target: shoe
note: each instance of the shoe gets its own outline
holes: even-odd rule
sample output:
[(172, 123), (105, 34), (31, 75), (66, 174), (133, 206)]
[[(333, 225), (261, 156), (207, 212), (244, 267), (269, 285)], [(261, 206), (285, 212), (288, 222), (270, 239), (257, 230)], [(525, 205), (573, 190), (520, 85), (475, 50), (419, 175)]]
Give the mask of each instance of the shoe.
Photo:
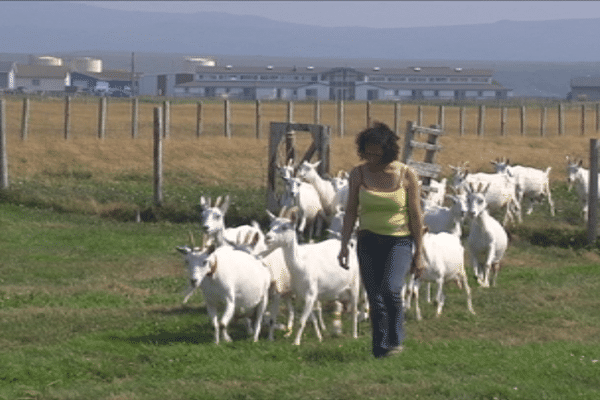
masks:
[(403, 352), (404, 348), (402, 345), (391, 348), (392, 349), (388, 350), (387, 353), (383, 356), (386, 357), (391, 357), (399, 354)]

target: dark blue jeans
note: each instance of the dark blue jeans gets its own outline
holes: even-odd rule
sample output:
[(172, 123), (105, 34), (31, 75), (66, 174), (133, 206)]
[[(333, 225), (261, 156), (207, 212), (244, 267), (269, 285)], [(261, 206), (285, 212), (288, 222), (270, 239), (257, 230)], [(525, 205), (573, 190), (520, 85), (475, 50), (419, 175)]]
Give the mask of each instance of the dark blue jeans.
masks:
[(370, 305), (370, 314), (372, 326), (372, 349), (374, 357), (382, 357), (391, 349), (402, 344), (404, 339), (402, 287), (412, 261), (412, 249), (413, 241), (411, 237), (399, 237), (379, 235), (365, 230), (359, 232), (357, 248), (361, 277), (367, 293)]

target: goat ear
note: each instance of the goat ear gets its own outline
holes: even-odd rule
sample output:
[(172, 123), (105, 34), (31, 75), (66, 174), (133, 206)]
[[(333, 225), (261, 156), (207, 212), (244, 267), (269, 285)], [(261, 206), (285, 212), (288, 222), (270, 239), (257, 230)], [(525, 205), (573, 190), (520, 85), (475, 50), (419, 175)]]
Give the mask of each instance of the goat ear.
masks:
[(249, 238), (247, 238), (246, 243), (248, 243), (252, 248), (256, 247), (256, 246), (260, 240), (260, 237), (258, 233), (256, 232), (251, 232), (248, 234)]
[(311, 164), (311, 166), (313, 166), (315, 168), (319, 166), (321, 164), (322, 160), (320, 160), (316, 161), (317, 162)]
[(286, 216), (284, 215), (286, 215), (288, 211), (288, 207), (287, 206), (283, 206), (280, 211), (278, 216), (281, 218)]
[(580, 159), (578, 163), (578, 164), (581, 168), (583, 164), (583, 159)]
[(298, 207), (293, 207), (289, 210), (288, 215), (288, 219), (291, 221), (292, 225), (296, 226), (297, 223), (299, 218), (298, 213)]
[(226, 195), (223, 202), (219, 207), (223, 213), (224, 214), (226, 213), (230, 205), (230, 196), (228, 195)]
[(210, 197), (207, 198), (203, 196), (201, 196), (200, 199), (200, 205), (202, 209), (206, 209), (211, 207), (210, 206), (211, 201)]
[(219, 207), (223, 199), (222, 196), (218, 196), (214, 203), (213, 207)]

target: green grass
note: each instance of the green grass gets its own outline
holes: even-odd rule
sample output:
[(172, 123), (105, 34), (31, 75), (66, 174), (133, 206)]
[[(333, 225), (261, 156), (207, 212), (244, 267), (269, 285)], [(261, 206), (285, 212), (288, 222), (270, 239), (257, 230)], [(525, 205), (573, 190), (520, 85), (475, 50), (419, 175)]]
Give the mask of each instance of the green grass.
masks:
[[(467, 313), (465, 295), (454, 284), (446, 287), (446, 303), (442, 317), (434, 318), (434, 307), (422, 301), (423, 321), (417, 322), (411, 309), (406, 314), (407, 350), (396, 358), (375, 361), (370, 355), (370, 328), (368, 322), (361, 323), (359, 340), (350, 339), (347, 319), (342, 338), (327, 333), (320, 344), (310, 326), (306, 328), (300, 348), (278, 331), (275, 342), (268, 342), (263, 334), (259, 343), (252, 343), (241, 323), (230, 327), (234, 342), (213, 345), (213, 334), (200, 293), (194, 295), (186, 308), (180, 304), (187, 284), (183, 262), (175, 247), (187, 243), (189, 230), (197, 232), (197, 205), (200, 192), (213, 197), (230, 192), (234, 202), (226, 218), (231, 226), (257, 218), (264, 226), (264, 189), (240, 189), (221, 187), (189, 188), (185, 174), (171, 174), (165, 204), (159, 208), (152, 206), (145, 176), (126, 171), (108, 183), (96, 179), (96, 173), (81, 168), (13, 184), (0, 200), (0, 399), (389, 399), (597, 399), (600, 395), (600, 267), (599, 249), (577, 240), (582, 231), (573, 194), (560, 185), (553, 192), (559, 213), (552, 219), (543, 205), (520, 225), (512, 228), (513, 238), (495, 288), (481, 289), (470, 275), (475, 315)], [(133, 223), (135, 210), (145, 213), (147, 222)]]

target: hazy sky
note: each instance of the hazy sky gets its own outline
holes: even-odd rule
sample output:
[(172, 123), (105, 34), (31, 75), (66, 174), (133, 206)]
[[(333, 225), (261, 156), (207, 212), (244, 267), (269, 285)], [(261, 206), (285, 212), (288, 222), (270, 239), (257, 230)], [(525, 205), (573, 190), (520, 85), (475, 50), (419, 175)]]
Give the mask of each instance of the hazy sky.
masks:
[(344, 26), (355, 26), (389, 28), (414, 27), (492, 23), (502, 20), (523, 21), (534, 21), (564, 19), (600, 18), (600, 1), (228, 1), (91, 1), (83, 3), (99, 7), (124, 10), (191, 13), (206, 11), (217, 11), (240, 15), (244, 14), (260, 16), (279, 21), (294, 22), (333, 27)]

